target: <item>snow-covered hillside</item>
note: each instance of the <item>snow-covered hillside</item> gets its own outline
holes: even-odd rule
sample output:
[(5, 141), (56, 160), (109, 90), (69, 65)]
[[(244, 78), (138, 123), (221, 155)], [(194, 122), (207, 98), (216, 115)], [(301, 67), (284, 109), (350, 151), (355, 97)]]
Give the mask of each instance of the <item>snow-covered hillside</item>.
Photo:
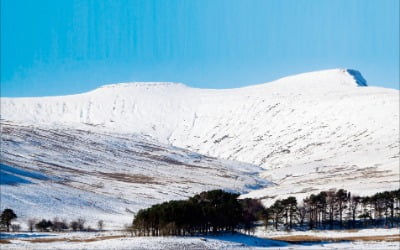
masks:
[(141, 136), (92, 132), (68, 128), (51, 129), (44, 126), (23, 126), (13, 123), (1, 122), (1, 157), (0, 174), (1, 194), (1, 209), (11, 206), (22, 219), (44, 216), (51, 218), (58, 217), (72, 219), (82, 217), (92, 223), (102, 218), (109, 227), (114, 224), (118, 229), (132, 220), (132, 213), (156, 203), (173, 199), (182, 199), (205, 190), (220, 188), (240, 192), (246, 192), (269, 184), (257, 176), (262, 169), (254, 165), (213, 158), (156, 142)]
[[(264, 170), (263, 177), (277, 184), (251, 193), (252, 197), (274, 198), (291, 194), (302, 195), (322, 189), (345, 188), (360, 194), (398, 188), (399, 138), (399, 90), (369, 87), (359, 72), (354, 70), (334, 69), (291, 76), (272, 82), (243, 88), (219, 90), (191, 88), (181, 84), (165, 83), (129, 83), (108, 85), (87, 93), (69, 96), (32, 98), (1, 98), (1, 119), (15, 123), (64, 130), (84, 130), (92, 133), (123, 134), (139, 134), (155, 141), (171, 145), (209, 156), (239, 161), (262, 166)], [(2, 147), (11, 152), (11, 145), (2, 143)], [(33, 147), (30, 154), (39, 152)], [(13, 148), (18, 154), (18, 145)]]

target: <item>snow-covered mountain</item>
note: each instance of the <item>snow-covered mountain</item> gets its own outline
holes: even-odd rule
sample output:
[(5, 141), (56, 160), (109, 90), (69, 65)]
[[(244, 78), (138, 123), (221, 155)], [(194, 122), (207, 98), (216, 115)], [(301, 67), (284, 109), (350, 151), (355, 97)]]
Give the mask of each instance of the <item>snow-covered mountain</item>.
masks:
[(106, 133), (68, 128), (51, 128), (44, 126), (28, 126), (2, 121), (1, 126), (1, 160), (0, 169), (1, 201), (0, 208), (12, 207), (22, 219), (41, 216), (73, 219), (79, 217), (85, 218), (92, 223), (102, 218), (109, 227), (114, 225), (118, 228), (132, 220), (132, 214), (140, 209), (162, 201), (186, 198), (202, 191), (221, 188), (238, 192), (247, 192), (270, 184), (258, 176), (262, 169), (254, 165), (209, 157), (186, 150), (163, 144), (139, 135)]
[[(87, 93), (67, 96), (32, 98), (1, 98), (1, 119), (8, 122), (8, 128), (19, 131), (32, 125), (36, 126), (32, 133), (43, 127), (51, 131), (87, 131), (91, 133), (128, 138), (133, 135), (145, 137), (163, 145), (170, 145), (213, 157), (243, 162), (260, 166), (264, 169), (262, 177), (275, 184), (252, 192), (248, 196), (265, 198), (266, 203), (277, 197), (293, 194), (301, 196), (317, 190), (333, 188), (345, 188), (357, 193), (373, 193), (380, 190), (399, 188), (399, 90), (368, 87), (360, 73), (354, 70), (334, 69), (291, 76), (268, 83), (236, 89), (197, 89), (174, 83), (127, 83), (108, 85)], [(11, 151), (19, 153), (21, 145), (5, 142), (2, 137), (2, 158), (8, 159), (8, 164), (19, 166), (16, 157), (8, 157)], [(33, 160), (43, 153), (40, 148), (31, 147), (23, 149)], [(63, 164), (68, 157), (58, 160)], [(10, 133), (11, 141), (16, 136)], [(22, 134), (21, 141), (27, 140)], [(45, 159), (51, 160), (52, 154)], [(107, 155), (98, 156), (107, 159)]]

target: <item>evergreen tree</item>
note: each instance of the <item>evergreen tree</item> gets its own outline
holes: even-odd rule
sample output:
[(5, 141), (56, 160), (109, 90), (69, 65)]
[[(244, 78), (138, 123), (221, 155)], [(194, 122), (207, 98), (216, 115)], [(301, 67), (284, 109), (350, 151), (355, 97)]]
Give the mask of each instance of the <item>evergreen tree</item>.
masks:
[(265, 209), (264, 207), (259, 200), (252, 199), (248, 198), (245, 198), (247, 199), (241, 200), (242, 210), (243, 208), (242, 217), (243, 228), (247, 233), (254, 232), (255, 224), (256, 221), (261, 220), (266, 217)]
[(355, 228), (357, 211), (360, 203), (361, 201), (361, 197), (359, 196), (351, 196), (350, 192), (349, 194), (349, 198), (350, 196), (349, 203), (349, 212), (352, 219), (352, 224), (353, 228)]
[(296, 215), (297, 209), (297, 201), (295, 197), (289, 196), (291, 197), (285, 198), (287, 199), (282, 200), (282, 205), (284, 208), (284, 213), (287, 227), (291, 230), (293, 226), (293, 222)]
[(282, 222), (283, 217), (285, 208), (283, 204), (282, 205), (282, 200), (276, 200), (275, 202), (270, 208), (271, 213), (273, 222), (275, 229), (278, 229), (279, 224)]
[(342, 229), (343, 225), (343, 213), (344, 211), (347, 207), (348, 196), (347, 191), (343, 190), (344, 189), (339, 189), (336, 193), (337, 210), (338, 209), (340, 228), (341, 227)]
[(53, 226), (53, 223), (49, 220), (42, 219), (40, 222), (36, 223), (35, 227), (40, 231), (48, 231), (49, 228)]
[(329, 219), (329, 223), (330, 229), (332, 229), (337, 210), (336, 195), (334, 191), (328, 191), (327, 194), (326, 198), (327, 206), (327, 214)]
[(3, 211), (0, 218), (0, 223), (6, 226), (7, 232), (9, 232), (10, 228), (11, 222), (17, 218), (17, 216), (12, 209), (6, 208), (8, 209), (3, 210)]
[(219, 190), (211, 190), (213, 191), (203, 192), (186, 200), (165, 202), (146, 209), (139, 210), (133, 221), (132, 227), (136, 234), (145, 236), (174, 235), (191, 235), (201, 233), (215, 233), (221, 231), (233, 231), (243, 225), (248, 232), (251, 229), (253, 224), (259, 217), (258, 215), (263, 208), (260, 202), (253, 200), (238, 201), (238, 194), (230, 193)]

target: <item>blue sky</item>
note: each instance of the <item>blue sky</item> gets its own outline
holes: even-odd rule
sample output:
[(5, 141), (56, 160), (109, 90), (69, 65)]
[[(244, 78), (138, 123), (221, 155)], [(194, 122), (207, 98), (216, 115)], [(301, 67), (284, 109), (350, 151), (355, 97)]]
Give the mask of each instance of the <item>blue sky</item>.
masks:
[(287, 75), (330, 68), (352, 68), (360, 70), (370, 85), (399, 88), (399, 0), (262, 0), (258, 1), (244, 0), (153, 1), (119, 0), (86, 1), (62, 0), (1, 0), (1, 96), (39, 96), (73, 94), (87, 91), (108, 83), (139, 81), (165, 81), (182, 82), (190, 86), (205, 88), (227, 88), (243, 86), (270, 81)]

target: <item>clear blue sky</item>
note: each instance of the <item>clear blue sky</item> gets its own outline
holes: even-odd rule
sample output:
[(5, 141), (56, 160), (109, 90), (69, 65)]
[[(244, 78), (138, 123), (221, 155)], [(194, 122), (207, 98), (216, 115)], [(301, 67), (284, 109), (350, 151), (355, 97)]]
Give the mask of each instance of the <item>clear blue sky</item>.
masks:
[(33, 96), (60, 95), (84, 92), (108, 83), (139, 81), (165, 81), (182, 82), (190, 86), (205, 88), (230, 88), (270, 81), (291, 74), (331, 68), (352, 68), (360, 70), (370, 85), (399, 88), (399, 0), (262, 0), (258, 1), (244, 0), (153, 1), (147, 0), (95, 0), (91, 1), (57, 0), (1, 0), (1, 96)]

